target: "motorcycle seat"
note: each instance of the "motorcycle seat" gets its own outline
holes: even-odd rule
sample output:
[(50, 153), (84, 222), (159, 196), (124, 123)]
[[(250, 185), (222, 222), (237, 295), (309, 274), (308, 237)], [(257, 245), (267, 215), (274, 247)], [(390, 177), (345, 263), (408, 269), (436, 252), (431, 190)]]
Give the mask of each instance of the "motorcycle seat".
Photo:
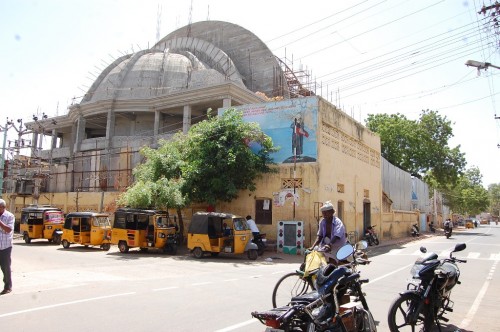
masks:
[(308, 304), (313, 302), (319, 298), (320, 296), (317, 291), (313, 291), (313, 292), (308, 293), (297, 296), (292, 297), (291, 299), (291, 303), (294, 304), (302, 303), (303, 304)]

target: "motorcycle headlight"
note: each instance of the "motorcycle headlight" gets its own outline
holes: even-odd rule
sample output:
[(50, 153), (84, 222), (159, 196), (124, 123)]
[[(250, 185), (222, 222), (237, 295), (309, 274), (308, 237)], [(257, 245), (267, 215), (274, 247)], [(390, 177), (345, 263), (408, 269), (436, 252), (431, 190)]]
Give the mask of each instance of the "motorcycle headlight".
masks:
[(412, 278), (416, 279), (420, 278), (419, 275), (420, 270), (424, 267), (423, 266), (422, 264), (414, 264), (412, 268), (411, 269), (410, 273), (412, 277)]

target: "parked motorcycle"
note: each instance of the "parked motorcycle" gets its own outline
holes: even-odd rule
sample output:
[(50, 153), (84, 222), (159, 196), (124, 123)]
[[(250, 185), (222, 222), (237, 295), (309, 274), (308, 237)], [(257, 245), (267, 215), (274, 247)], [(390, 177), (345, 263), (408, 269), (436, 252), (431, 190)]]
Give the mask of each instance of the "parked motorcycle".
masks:
[(431, 222), (429, 224), (429, 230), (434, 233), (436, 232), (436, 230), (434, 226), (434, 224), (435, 223)]
[(365, 295), (361, 288), (361, 284), (369, 281), (365, 279), (360, 279), (360, 273), (356, 271), (356, 265), (369, 263), (352, 245), (347, 244), (338, 250), (336, 258), (341, 262), (352, 256), (351, 262), (337, 267), (331, 264), (321, 266), (316, 279), (317, 291), (312, 292), (291, 298), (289, 305), (260, 312), (252, 312), (252, 316), (268, 327), (267, 331), (311, 331), (376, 332), (375, 323), (366, 301)]
[[(391, 305), (388, 315), (388, 324), (391, 332), (406, 331), (418, 331), (429, 332), (433, 327), (436, 324), (441, 332), (441, 326), (439, 321), (448, 321), (444, 314), (449, 311), (453, 311), (453, 303), (450, 299), (451, 292), (455, 285), (460, 283), (459, 278), (460, 272), (456, 262), (465, 263), (466, 261), (452, 256), (452, 254), (466, 249), (466, 243), (456, 244), (454, 249), (450, 254), (449, 258), (439, 260), (437, 254), (433, 253), (429, 253), (418, 259), (416, 261), (411, 270), (412, 279), (407, 286), (407, 291), (401, 292)], [(426, 253), (427, 251), (425, 247), (420, 247), (421, 252)]]
[(254, 235), (252, 241), (254, 243), (257, 245), (258, 249), (257, 248), (258, 254), (259, 256), (263, 255), (266, 249), (266, 234), (264, 233), (259, 233), (258, 235)]
[(412, 225), (411, 232), (411, 236), (414, 237), (419, 237), (420, 235), (419, 231), (419, 227), (418, 227), (417, 223), (416, 223)]
[(379, 245), (379, 240), (374, 228), (377, 225), (367, 226), (365, 233), (365, 239), (368, 243), (369, 246), (375, 245)]

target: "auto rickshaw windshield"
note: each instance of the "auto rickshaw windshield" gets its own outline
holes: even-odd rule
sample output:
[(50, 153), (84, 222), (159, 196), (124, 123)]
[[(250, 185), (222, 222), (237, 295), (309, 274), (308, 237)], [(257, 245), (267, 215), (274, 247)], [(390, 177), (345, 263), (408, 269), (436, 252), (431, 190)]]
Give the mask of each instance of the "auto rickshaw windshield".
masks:
[(97, 217), (93, 219), (93, 226), (102, 227), (110, 227), (111, 225), (109, 218), (107, 217), (101, 216), (103, 217)]
[(234, 230), (240, 231), (244, 230), (248, 230), (249, 229), (245, 219), (241, 218), (234, 218), (233, 220), (233, 224)]
[(60, 223), (64, 222), (64, 217), (62, 212), (58, 211), (51, 211), (45, 213), (46, 218), (45, 218), (47, 222), (52, 223)]
[(162, 228), (169, 227), (170, 225), (169, 218), (165, 216), (161, 216), (156, 218), (156, 226), (160, 228)]

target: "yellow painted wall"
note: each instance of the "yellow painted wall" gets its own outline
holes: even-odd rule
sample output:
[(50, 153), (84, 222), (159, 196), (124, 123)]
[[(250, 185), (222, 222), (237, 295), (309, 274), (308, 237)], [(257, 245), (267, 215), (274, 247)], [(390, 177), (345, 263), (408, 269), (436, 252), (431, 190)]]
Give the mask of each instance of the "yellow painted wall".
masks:
[[(310, 163), (301, 163), (296, 165), (295, 178), (302, 180), (302, 187), (296, 190), (298, 197), (298, 203), (295, 207), (295, 218), (292, 199), (287, 200), (283, 206), (272, 205), (272, 225), (258, 225), (261, 232), (265, 232), (270, 239), (276, 239), (277, 223), (281, 220), (299, 220), (304, 221), (305, 245), (309, 245), (314, 241), (317, 230), (319, 210), (319, 202), (332, 201), (337, 210), (338, 201), (342, 201), (344, 206), (343, 221), (346, 227), (347, 232), (358, 232), (357, 240), (363, 236), (363, 205), (365, 201), (370, 203), (371, 225), (377, 225), (376, 229), (383, 239), (381, 228), (382, 224), (381, 214), (382, 194), (381, 182), (380, 138), (323, 99), (319, 98), (317, 143), (318, 149), (318, 162)], [(255, 218), (255, 199), (273, 199), (282, 188), (287, 179), (293, 178), (294, 165), (277, 165), (279, 171), (275, 174), (268, 174), (257, 182), (257, 190), (253, 192), (242, 192), (240, 196), (235, 202), (220, 204), (219, 211), (236, 213), (244, 216), (248, 214)]]

